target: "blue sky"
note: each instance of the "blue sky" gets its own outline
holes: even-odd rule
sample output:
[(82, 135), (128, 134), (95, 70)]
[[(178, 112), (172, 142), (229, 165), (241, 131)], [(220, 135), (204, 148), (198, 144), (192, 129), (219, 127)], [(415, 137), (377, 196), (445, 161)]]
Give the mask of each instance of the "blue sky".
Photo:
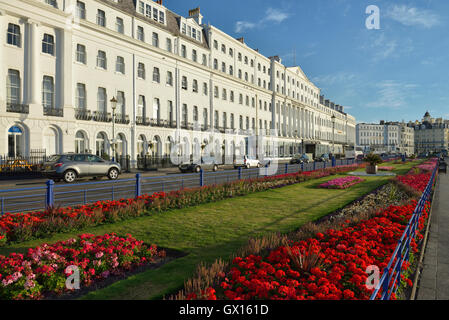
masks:
[[(164, 5), (171, 10), (184, 16), (188, 16), (188, 10), (200, 6), (205, 21), (235, 37), (244, 37), (248, 46), (259, 49), (265, 56), (280, 55), (287, 66), (293, 65), (296, 51), (296, 61), (327, 98), (346, 107), (346, 111), (354, 115), (358, 122), (396, 121), (421, 119), (427, 110), (435, 117), (449, 118), (449, 0), (416, 0), (412, 1), (394, 0), (386, 1), (366, 0), (282, 0), (278, 1), (260, 0), (165, 0)], [(368, 5), (377, 5), (380, 10), (380, 30), (368, 30), (364, 23), (369, 15), (365, 13)]]

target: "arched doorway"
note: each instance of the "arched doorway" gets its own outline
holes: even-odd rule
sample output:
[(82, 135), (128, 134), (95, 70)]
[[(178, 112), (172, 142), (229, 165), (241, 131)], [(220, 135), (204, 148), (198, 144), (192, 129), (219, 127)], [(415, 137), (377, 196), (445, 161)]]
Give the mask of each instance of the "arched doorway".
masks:
[(119, 133), (117, 136), (116, 141), (116, 151), (115, 149), (116, 154), (116, 158), (119, 159), (127, 156), (127, 143), (125, 135), (123, 133)]
[(76, 133), (75, 140), (75, 153), (88, 153), (89, 151), (89, 144), (86, 135), (83, 131), (79, 131)]
[(59, 133), (57, 129), (53, 127), (48, 127), (44, 130), (43, 137), (43, 146), (46, 151), (47, 155), (52, 155), (56, 154), (60, 152), (59, 135)]
[(24, 130), (20, 127), (16, 125), (9, 128), (8, 133), (8, 157), (20, 157), (25, 155), (25, 134)]
[(162, 142), (160, 137), (159, 136), (155, 136), (153, 142), (153, 146), (152, 150), (153, 156), (154, 158), (158, 158), (162, 156)]
[(96, 155), (106, 160), (109, 160), (109, 146), (108, 139), (106, 133), (102, 132), (101, 132), (97, 134), (96, 139)]
[(148, 143), (147, 143), (145, 135), (141, 135), (138, 137), (137, 144), (137, 152), (140, 157), (144, 157), (147, 153), (148, 147)]

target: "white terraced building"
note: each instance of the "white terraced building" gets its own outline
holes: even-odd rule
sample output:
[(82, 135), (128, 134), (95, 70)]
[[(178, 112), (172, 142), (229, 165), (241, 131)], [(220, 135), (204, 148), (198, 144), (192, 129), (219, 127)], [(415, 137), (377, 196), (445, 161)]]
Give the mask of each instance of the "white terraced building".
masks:
[(357, 129), (357, 145), (361, 147), (366, 152), (372, 152), (380, 154), (384, 153), (393, 154), (405, 154), (409, 156), (415, 154), (415, 131), (404, 122), (390, 122), (380, 121), (380, 124), (371, 124), (363, 123), (357, 124), (356, 131)]
[[(243, 39), (235, 39), (217, 28), (203, 23), (199, 8), (190, 11), (188, 17), (179, 16), (163, 6), (162, 1), (138, 0), (0, 0), (0, 71), (4, 76), (0, 82), (0, 118), (3, 130), (0, 136), (0, 153), (12, 156), (28, 156), (35, 150), (44, 150), (47, 155), (64, 152), (91, 152), (103, 156), (112, 156), (114, 143), (116, 156), (129, 156), (134, 164), (139, 155), (168, 156), (175, 145), (179, 145), (179, 152), (187, 153), (207, 147), (231, 157), (234, 152), (247, 153), (248, 137), (256, 135), (262, 142), (266, 153), (276, 157), (284, 157), (303, 150), (312, 153), (331, 152), (331, 144), (342, 153), (345, 145), (355, 145), (355, 118), (345, 113), (342, 107), (335, 108), (320, 101), (320, 90), (309, 80), (300, 67), (285, 67), (278, 57), (266, 57), (246, 45)], [(111, 101), (113, 97), (118, 101), (114, 114)]]

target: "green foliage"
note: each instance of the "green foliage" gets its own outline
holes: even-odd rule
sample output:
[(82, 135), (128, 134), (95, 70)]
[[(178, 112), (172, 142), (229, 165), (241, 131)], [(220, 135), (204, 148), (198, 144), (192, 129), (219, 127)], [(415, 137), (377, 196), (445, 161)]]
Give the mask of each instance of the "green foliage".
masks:
[(383, 161), (380, 156), (376, 154), (370, 153), (365, 157), (364, 161), (368, 163), (372, 166), (374, 166), (383, 163)]

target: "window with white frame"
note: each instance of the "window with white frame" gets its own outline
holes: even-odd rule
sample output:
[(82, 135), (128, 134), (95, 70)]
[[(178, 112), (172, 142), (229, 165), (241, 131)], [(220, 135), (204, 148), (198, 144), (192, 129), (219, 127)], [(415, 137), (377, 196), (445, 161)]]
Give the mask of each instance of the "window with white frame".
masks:
[(218, 86), (215, 86), (214, 89), (214, 96), (215, 98), (219, 98), (219, 91)]
[(85, 110), (86, 108), (86, 88), (85, 84), (81, 83), (77, 83), (76, 90), (75, 103), (75, 107), (78, 109)]
[(188, 89), (188, 85), (187, 78), (188, 77), (184, 76), (182, 78), (182, 88), (183, 90), (187, 90)]
[(143, 79), (145, 79), (146, 78), (145, 65), (144, 63), (138, 63), (138, 78)]
[(19, 104), (21, 99), (21, 87), (20, 74), (18, 70), (9, 69), (8, 71), (7, 82), (6, 84), (7, 104)]
[(99, 87), (97, 93), (97, 110), (99, 113), (104, 114), (107, 112), (107, 100), (106, 89), (101, 87)]
[(192, 51), (192, 60), (195, 62), (197, 62), (197, 52), (194, 48)]
[(116, 65), (116, 72), (118, 73), (125, 74), (125, 65), (124, 58), (120, 56), (117, 56)]
[(153, 32), (152, 37), (152, 45), (155, 47), (159, 47), (159, 38), (158, 33)]
[(146, 105), (145, 96), (141, 95), (139, 95), (137, 109), (137, 116), (142, 118), (146, 117)]
[(160, 83), (160, 73), (159, 68), (155, 67), (153, 69), (153, 81), (159, 83)]
[(207, 83), (204, 82), (203, 85), (203, 94), (207, 96), (208, 94), (208, 87)]
[(196, 93), (198, 93), (198, 84), (197, 80), (193, 80), (192, 87), (192, 91)]
[(97, 25), (104, 27), (106, 26), (106, 19), (105, 12), (102, 10), (98, 9), (97, 11), (97, 15), (96, 17)]
[(139, 1), (139, 3), (138, 12), (143, 15), (145, 14), (145, 3), (141, 1)]
[(86, 19), (86, 14), (85, 3), (80, 1), (77, 1), (76, 8), (76, 17), (80, 19)]
[(166, 40), (166, 49), (168, 52), (172, 52), (172, 40), (168, 38)]
[(58, 8), (58, 5), (56, 0), (45, 0), (45, 3), (50, 5), (56, 9)]
[(144, 42), (145, 41), (145, 37), (144, 28), (142, 26), (138, 26), (137, 29), (137, 39)]
[(86, 48), (84, 45), (78, 44), (77, 43), (76, 57), (76, 61), (83, 64), (86, 64), (87, 55), (86, 54)]
[(47, 54), (54, 55), (54, 36), (49, 34), (44, 34), (44, 36), (42, 42), (42, 52)]
[(146, 11), (145, 13), (146, 17), (150, 18), (150, 20), (152, 16), (151, 13), (152, 13), (151, 6), (147, 4), (146, 5)]
[(99, 50), (97, 56), (97, 67), (101, 68), (105, 70), (107, 69), (107, 64), (106, 53), (103, 51)]
[(118, 17), (116, 19), (116, 31), (119, 33), (124, 34), (124, 22), (122, 18)]
[(21, 39), (20, 26), (10, 23), (8, 24), (7, 37), (7, 43), (14, 46), (20, 47), (21, 45)]
[(43, 78), (42, 91), (42, 104), (45, 109), (54, 109), (55, 105), (55, 101), (54, 97), (55, 93), (54, 88), (54, 82), (53, 77), (49, 76), (44, 76)]
[(167, 71), (166, 84), (170, 86), (173, 86), (173, 75), (171, 71)]
[(160, 119), (160, 102), (159, 98), (154, 98), (153, 103), (153, 119), (156, 119), (158, 122)]
[(181, 48), (181, 56), (184, 58), (188, 57), (187, 56), (186, 46), (184, 45), (182, 45)]

